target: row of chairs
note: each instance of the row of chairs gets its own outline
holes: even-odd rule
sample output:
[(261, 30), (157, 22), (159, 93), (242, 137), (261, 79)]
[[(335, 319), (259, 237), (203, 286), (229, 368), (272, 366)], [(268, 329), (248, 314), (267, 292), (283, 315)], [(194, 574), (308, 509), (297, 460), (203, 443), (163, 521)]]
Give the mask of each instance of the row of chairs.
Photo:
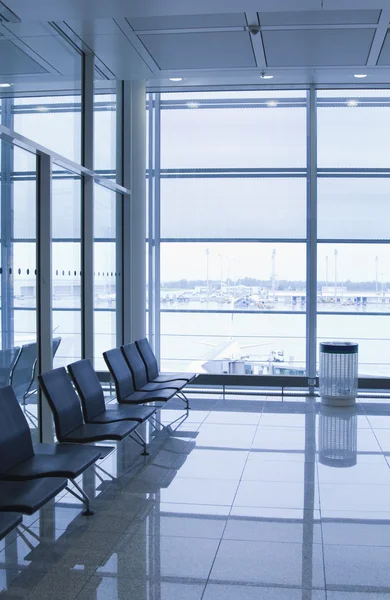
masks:
[[(95, 462), (102, 456), (98, 446), (81, 446), (80, 444), (107, 440), (120, 441), (129, 436), (143, 446), (143, 455), (148, 454), (145, 440), (136, 429), (148, 420), (155, 428), (156, 411), (175, 394), (180, 394), (188, 408), (188, 401), (181, 390), (196, 375), (175, 373), (160, 375), (157, 362), (147, 339), (105, 352), (104, 357), (114, 378), (118, 403), (105, 403), (104, 393), (99, 380), (89, 360), (81, 360), (68, 365), (68, 373), (63, 366), (37, 377), (53, 413), (58, 444), (37, 444), (34, 448), (27, 421), (11, 386), (0, 389), (0, 454), (2, 458), (0, 469), (0, 511), (16, 511), (25, 514), (32, 514), (65, 488), (85, 504), (83, 515), (92, 515), (88, 496), (75, 480), (83, 472), (92, 465), (102, 470)], [(18, 523), (18, 515), (0, 516), (0, 540), (3, 531), (9, 532), (10, 523)], [(153, 402), (154, 406), (141, 406)], [(128, 393), (123, 397), (118, 391)], [(125, 364), (127, 371), (122, 370)]]

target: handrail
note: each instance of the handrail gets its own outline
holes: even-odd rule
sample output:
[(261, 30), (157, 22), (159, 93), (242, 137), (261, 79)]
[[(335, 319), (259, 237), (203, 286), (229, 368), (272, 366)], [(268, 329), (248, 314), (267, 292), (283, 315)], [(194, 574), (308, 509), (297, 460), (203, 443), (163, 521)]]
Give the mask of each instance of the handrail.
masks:
[(1, 124), (0, 127), (0, 138), (20, 148), (38, 155), (42, 154), (49, 155), (56, 164), (64, 168), (72, 171), (80, 175), (91, 177), (96, 183), (114, 192), (120, 193), (129, 197), (132, 195), (130, 190), (118, 184), (104, 178), (95, 171), (87, 168), (33, 141)]

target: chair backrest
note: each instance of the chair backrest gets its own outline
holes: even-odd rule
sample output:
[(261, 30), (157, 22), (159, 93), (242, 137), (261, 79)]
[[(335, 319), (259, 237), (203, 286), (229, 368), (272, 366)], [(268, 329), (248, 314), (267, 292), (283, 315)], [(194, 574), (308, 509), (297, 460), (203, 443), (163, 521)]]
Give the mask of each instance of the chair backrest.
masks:
[(10, 380), (11, 372), (14, 366), (20, 351), (20, 347), (15, 347), (7, 349), (0, 350), (0, 387), (4, 387), (10, 385)]
[(57, 437), (59, 441), (63, 440), (65, 436), (75, 429), (83, 424), (82, 414), (80, 400), (64, 367), (60, 367), (48, 372), (38, 375), (38, 380), (47, 399), (53, 414)]
[(37, 342), (27, 344), (23, 345), (11, 372), (10, 382), (19, 401), (23, 401), (26, 393), (31, 386), (34, 376), (34, 369), (37, 358)]
[(105, 410), (105, 403), (104, 394), (97, 375), (89, 359), (83, 359), (68, 365), (68, 370), (81, 400), (82, 407), (85, 421), (90, 422), (96, 416)]
[(135, 343), (143, 361), (146, 369), (148, 380), (151, 381), (159, 376), (159, 369), (158, 365), (157, 360), (147, 338), (142, 339), (135, 342)]
[(122, 352), (129, 367), (131, 371), (133, 377), (133, 381), (136, 389), (140, 389), (143, 386), (148, 383), (148, 379), (145, 365), (143, 360), (137, 349), (135, 343), (131, 343), (125, 345), (121, 347)]
[(34, 453), (32, 440), (30, 430), (28, 424), (21, 407), (11, 386), (0, 389), (0, 475), (33, 455)]
[(134, 386), (131, 372), (124, 357), (120, 348), (116, 348), (103, 353), (103, 357), (114, 380), (116, 391), (117, 401), (119, 402), (130, 394), (134, 392)]

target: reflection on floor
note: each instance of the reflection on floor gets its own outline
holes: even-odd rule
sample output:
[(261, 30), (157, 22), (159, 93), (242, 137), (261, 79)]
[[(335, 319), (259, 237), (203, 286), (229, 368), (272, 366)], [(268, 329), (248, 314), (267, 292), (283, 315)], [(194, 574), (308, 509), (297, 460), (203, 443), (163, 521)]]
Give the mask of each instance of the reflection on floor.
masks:
[[(88, 518), (81, 516), (81, 506), (67, 493), (32, 517), (23, 519), (27, 528), (12, 533), (0, 545), (0, 598), (50, 600), (360, 600), (390, 599), (390, 402), (362, 400), (353, 409), (330, 409), (312, 399), (261, 397), (248, 400), (192, 399), (193, 411), (151, 440), (151, 455), (143, 459), (134, 443), (123, 442), (100, 464), (116, 478), (100, 481), (91, 469), (81, 480), (94, 500), (95, 516)], [(174, 404), (160, 413), (166, 425), (182, 414)]]

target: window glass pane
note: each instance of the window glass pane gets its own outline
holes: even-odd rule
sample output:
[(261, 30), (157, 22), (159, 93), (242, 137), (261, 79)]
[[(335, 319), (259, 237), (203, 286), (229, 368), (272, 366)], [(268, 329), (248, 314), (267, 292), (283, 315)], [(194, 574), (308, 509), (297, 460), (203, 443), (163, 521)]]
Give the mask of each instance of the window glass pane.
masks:
[(106, 370), (107, 368), (101, 354), (108, 349), (116, 347), (116, 288), (119, 275), (116, 270), (116, 211), (117, 199), (115, 193), (95, 183), (94, 188), (94, 335), (95, 369)]
[(257, 99), (246, 105), (230, 107), (207, 104), (208, 100), (193, 102), (183, 102), (181, 106), (163, 110), (161, 114), (161, 168), (239, 168), (306, 167), (306, 112), (302, 101), (278, 97), (277, 91), (272, 99), (258, 91)]
[(372, 177), (368, 178), (318, 178), (318, 237), (328, 239), (390, 239), (390, 210), (389, 206), (390, 192), (390, 179), (386, 178)]
[(161, 336), (162, 370), (175, 371), (191, 371), (199, 373), (274, 374), (303, 375), (305, 371), (305, 315), (266, 314), (214, 314), (194, 313), (188, 314), (180, 312), (173, 313), (161, 312)]
[(215, 178), (170, 178), (161, 180), (161, 238), (224, 238), (304, 238), (306, 234), (306, 180), (302, 178)]
[(81, 158), (81, 100), (79, 95), (67, 96), (60, 95), (35, 98), (14, 98), (14, 127), (15, 131), (61, 155), (79, 163)]
[(106, 171), (112, 177), (115, 175), (116, 167), (116, 94), (100, 94), (94, 95), (94, 169)]
[(318, 244), (318, 310), (329, 312), (367, 312), (390, 313), (390, 245), (386, 244)]
[(388, 90), (368, 92), (357, 95), (357, 91), (352, 92), (334, 90), (333, 94), (318, 92), (318, 167), (323, 168), (335, 167), (356, 168), (390, 168), (390, 136), (384, 134), (384, 124), (388, 122), (390, 117), (390, 94)]
[(161, 243), (161, 305), (172, 309), (189, 310), (193, 309), (205, 311), (213, 309), (230, 311), (234, 308), (238, 310), (267, 311), (305, 311), (305, 283), (306, 279), (305, 266), (305, 244), (291, 243), (213, 243)]
[(54, 358), (54, 366), (65, 366), (71, 362), (81, 358), (81, 251), (80, 228), (81, 200), (81, 179), (73, 173), (54, 164), (53, 169), (56, 173), (56, 177), (53, 183), (52, 220), (53, 242), (52, 246), (53, 300), (53, 337), (61, 337), (61, 342)]
[[(13, 161), (22, 163), (23, 167), (15, 178), (12, 187), (14, 216), (13, 223), (13, 235), (15, 239), (35, 239), (36, 235), (36, 213), (35, 209), (36, 205), (36, 156), (19, 148), (9, 146), (10, 151), (13, 155)], [(18, 158), (22, 159), (19, 162)]]

